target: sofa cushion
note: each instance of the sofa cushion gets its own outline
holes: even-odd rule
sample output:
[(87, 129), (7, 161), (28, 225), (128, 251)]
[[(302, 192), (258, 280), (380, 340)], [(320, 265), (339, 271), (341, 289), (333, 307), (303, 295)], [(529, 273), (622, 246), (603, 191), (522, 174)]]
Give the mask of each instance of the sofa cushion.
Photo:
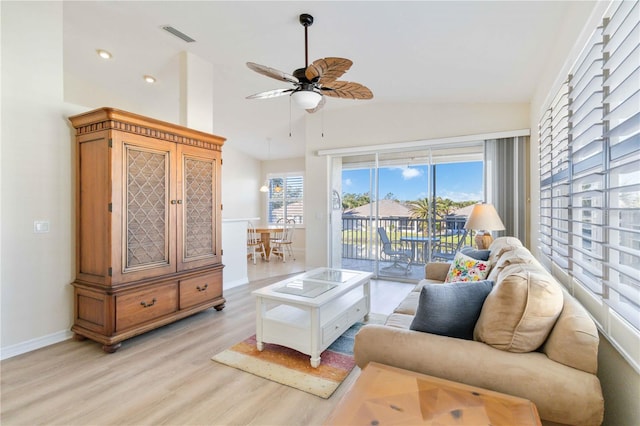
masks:
[(414, 315), (417, 309), (418, 304), (419, 300), (420, 292), (415, 292), (413, 291), (408, 294), (398, 306), (394, 309), (394, 313), (404, 314), (409, 315)]
[(563, 297), (561, 288), (553, 278), (535, 265), (529, 264), (515, 264), (507, 267), (502, 270), (492, 291), (486, 299), (474, 330), (474, 339), (488, 344), (498, 349), (513, 352), (529, 352), (538, 349), (545, 341), (563, 307)]
[(491, 290), (493, 285), (492, 281), (480, 281), (478, 282), (463, 282), (448, 284), (425, 284), (421, 290), (417, 310), (409, 329), (440, 335), (472, 340), (474, 328), (485, 299)]
[(425, 279), (431, 280), (435, 280), (440, 282), (444, 282), (450, 267), (450, 263), (446, 262), (430, 262), (425, 265)]
[(464, 254), (477, 260), (480, 260), (487, 261), (491, 252), (488, 250), (474, 249), (473, 247), (469, 246), (465, 246), (460, 249), (460, 252)]
[(597, 374), (597, 357), (599, 341), (599, 335), (595, 324), (583, 306), (578, 303), (568, 292), (563, 289), (564, 304), (562, 311), (542, 348), (543, 352), (552, 360), (574, 368), (594, 374)]
[(446, 283), (472, 281), (480, 281), (485, 279), (489, 271), (489, 262), (475, 259), (460, 252), (458, 252), (455, 257), (449, 269), (449, 271), (445, 280)]
[(408, 330), (412, 321), (414, 317), (413, 315), (410, 315), (398, 313), (393, 313), (389, 315), (385, 323), (385, 326), (406, 329)]
[(500, 237), (495, 239), (492, 243), (489, 248), (490, 252), (489, 261), (493, 264), (497, 263), (498, 258), (502, 256), (503, 253), (519, 248), (523, 246), (519, 239), (512, 237)]
[(489, 274), (487, 278), (491, 280), (496, 281), (500, 272), (506, 267), (513, 264), (530, 263), (528, 264), (537, 263), (534, 257), (525, 247), (519, 247), (503, 253), (492, 266)]

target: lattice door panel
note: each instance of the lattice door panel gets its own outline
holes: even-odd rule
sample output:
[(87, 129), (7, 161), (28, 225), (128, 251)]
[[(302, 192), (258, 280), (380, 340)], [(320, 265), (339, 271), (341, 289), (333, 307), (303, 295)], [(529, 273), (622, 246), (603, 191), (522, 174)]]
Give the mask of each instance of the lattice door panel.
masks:
[(189, 157), (184, 157), (184, 176), (185, 220), (184, 224), (185, 230), (185, 247), (184, 256), (186, 260), (215, 254), (214, 225), (214, 187), (215, 171), (214, 162), (210, 160), (205, 160)]
[(169, 247), (168, 243), (169, 221), (168, 201), (169, 197), (169, 153), (141, 149), (133, 146), (126, 146), (126, 204), (125, 209), (127, 230), (125, 260), (125, 270), (157, 264), (169, 264)]

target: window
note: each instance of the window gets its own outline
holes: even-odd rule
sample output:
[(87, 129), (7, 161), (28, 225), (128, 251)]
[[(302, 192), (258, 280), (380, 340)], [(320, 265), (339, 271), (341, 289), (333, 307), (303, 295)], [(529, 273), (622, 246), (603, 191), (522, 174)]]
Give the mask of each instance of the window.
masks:
[(303, 173), (299, 173), (276, 174), (270, 174), (267, 176), (269, 185), (267, 211), (268, 209), (268, 224), (275, 224), (284, 220), (295, 220), (295, 224), (303, 224), (303, 198), (304, 178)]
[(541, 191), (539, 248), (550, 264), (567, 272), (575, 293), (582, 294), (581, 300), (589, 310), (605, 335), (636, 367), (640, 366), (636, 347), (640, 338), (640, 49), (640, 7), (638, 2), (613, 2), (602, 23), (594, 32), (569, 74), (568, 78), (540, 120), (539, 131), (540, 186)]

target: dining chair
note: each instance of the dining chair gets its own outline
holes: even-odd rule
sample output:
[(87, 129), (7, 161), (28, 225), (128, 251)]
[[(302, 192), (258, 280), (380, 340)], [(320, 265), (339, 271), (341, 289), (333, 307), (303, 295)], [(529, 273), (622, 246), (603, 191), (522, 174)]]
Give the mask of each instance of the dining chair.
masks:
[(283, 227), (283, 231), (281, 234), (281, 238), (275, 239), (271, 241), (272, 247), (271, 253), (275, 254), (277, 256), (282, 258), (283, 262), (286, 262), (286, 257), (287, 253), (294, 261), (296, 260), (292, 250), (293, 238), (295, 230), (295, 219), (289, 219), (281, 223)]
[(251, 256), (254, 266), (256, 263), (256, 254), (259, 253), (264, 257), (266, 257), (266, 253), (264, 245), (260, 238), (260, 235), (256, 231), (255, 227), (252, 223), (248, 222), (247, 229), (247, 256)]

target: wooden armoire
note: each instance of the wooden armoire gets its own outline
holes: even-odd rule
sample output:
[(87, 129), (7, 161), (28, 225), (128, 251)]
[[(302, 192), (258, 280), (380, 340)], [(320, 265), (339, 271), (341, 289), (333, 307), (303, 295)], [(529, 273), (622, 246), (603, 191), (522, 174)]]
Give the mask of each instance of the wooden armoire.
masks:
[(122, 341), (208, 308), (223, 309), (225, 302), (222, 291), (221, 236), (221, 150), (224, 138), (112, 108), (102, 108), (69, 118), (76, 131), (76, 278), (74, 282), (74, 339), (81, 340), (88, 338), (101, 343), (104, 351), (113, 352), (119, 348)]

